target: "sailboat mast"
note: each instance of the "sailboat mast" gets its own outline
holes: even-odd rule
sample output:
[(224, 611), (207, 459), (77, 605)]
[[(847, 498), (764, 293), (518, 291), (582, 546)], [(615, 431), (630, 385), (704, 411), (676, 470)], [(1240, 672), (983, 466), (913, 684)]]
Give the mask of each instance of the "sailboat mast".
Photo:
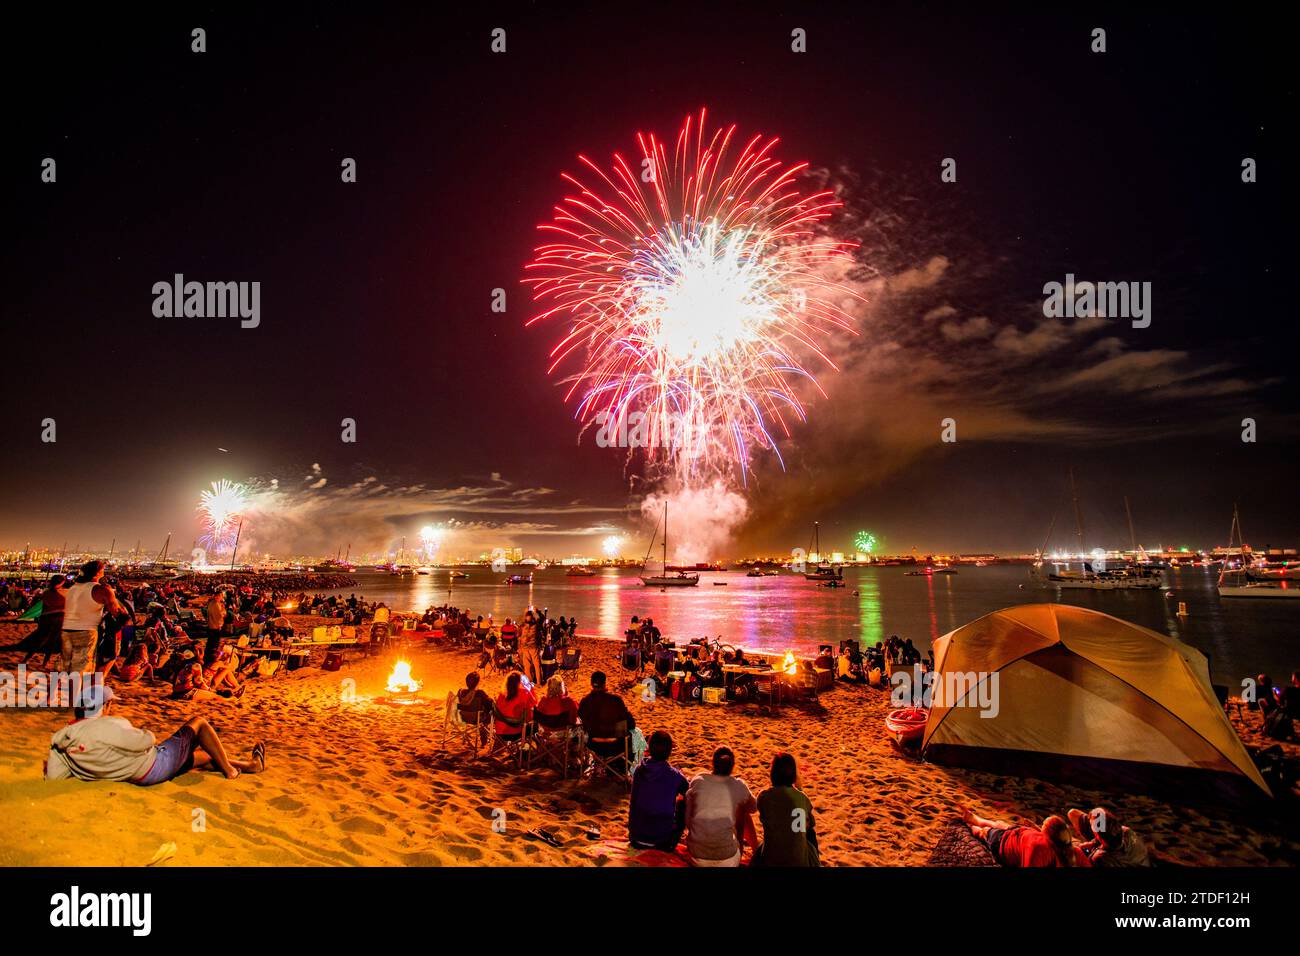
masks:
[(1131, 550), (1136, 554), (1137, 550), (1136, 539), (1128, 496), (1124, 496), (1124, 501), (1131, 542)]
[(1073, 503), (1076, 519), (1076, 532), (1079, 552), (1080, 556), (1084, 554), (1084, 528), (1074, 475), (1072, 465), (1069, 470), (1069, 476)]
[(664, 517), (663, 557), (664, 569), (664, 573), (667, 574), (667, 554), (668, 532), (668, 504), (665, 500)]

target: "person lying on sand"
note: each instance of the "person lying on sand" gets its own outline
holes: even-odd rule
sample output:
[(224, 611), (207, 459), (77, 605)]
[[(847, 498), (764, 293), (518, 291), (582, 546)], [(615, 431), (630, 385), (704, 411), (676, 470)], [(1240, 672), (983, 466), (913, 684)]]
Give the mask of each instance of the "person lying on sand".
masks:
[(1066, 820), (1057, 815), (1047, 816), (1040, 828), (984, 819), (964, 807), (961, 817), (977, 838), (986, 844), (994, 857), (1001, 865), (1015, 868), (1089, 866), (1090, 861), (1080, 848), (1073, 844), (1069, 826)]
[(216, 732), (203, 716), (191, 717), (168, 739), (159, 744), (153, 733), (133, 727), (127, 719), (110, 715), (115, 695), (110, 687), (92, 685), (83, 691), (82, 706), (74, 709), (74, 720), (53, 735), (45, 767), (45, 779), (49, 781), (67, 779), (125, 781), (141, 786), (149, 786), (175, 778), (192, 769), (214, 768), (231, 780), (243, 773), (259, 773), (265, 769), (265, 742), (258, 742), (247, 759), (236, 760), (229, 757)]
[(1073, 808), (1068, 811), (1067, 815), (1075, 833), (1081, 842), (1081, 848), (1093, 867), (1148, 867), (1152, 865), (1148, 851), (1142, 838), (1128, 827), (1123, 826), (1115, 814), (1098, 806), (1087, 813)]

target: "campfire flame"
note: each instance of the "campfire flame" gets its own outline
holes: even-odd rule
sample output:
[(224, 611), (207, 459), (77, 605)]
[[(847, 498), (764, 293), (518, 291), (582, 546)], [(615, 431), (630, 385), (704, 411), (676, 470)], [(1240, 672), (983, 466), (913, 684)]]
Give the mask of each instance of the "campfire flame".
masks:
[(784, 656), (782, 670), (785, 674), (792, 675), (797, 673), (797, 664), (796, 659), (792, 651), (787, 650)]
[(394, 669), (387, 682), (386, 689), (389, 693), (417, 693), (422, 687), (422, 682), (414, 680), (411, 674), (411, 664), (406, 661), (400, 660), (395, 663)]

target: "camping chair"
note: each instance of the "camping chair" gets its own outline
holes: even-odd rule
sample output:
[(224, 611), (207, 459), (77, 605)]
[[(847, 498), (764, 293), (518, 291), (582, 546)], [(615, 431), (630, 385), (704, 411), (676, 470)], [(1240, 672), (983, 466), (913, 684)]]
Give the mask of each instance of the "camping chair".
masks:
[(547, 715), (534, 712), (535, 732), (532, 739), (532, 747), (528, 755), (530, 769), (535, 761), (540, 760), (560, 770), (566, 780), (570, 763), (576, 763), (577, 752), (580, 744), (580, 729), (575, 725), (568, 722), (563, 715)]
[(509, 648), (499, 645), (492, 650), (488, 663), (490, 670), (500, 673), (507, 673), (519, 668), (513, 654)]
[(581, 662), (581, 649), (565, 647), (562, 651), (559, 660), (559, 671), (572, 671), (577, 670)]
[(520, 732), (518, 736), (502, 735), (494, 730), (488, 752), (489, 756), (494, 756), (503, 749), (509, 759), (513, 759), (518, 769), (522, 770), (528, 753), (531, 748), (530, 731), (530, 724), (525, 718), (508, 718), (494, 704), (491, 716), (496, 720)]
[[(479, 711), (466, 714), (459, 708), (457, 691), (449, 691), (447, 696), (443, 732), (443, 750), (447, 749), (448, 736), (454, 736), (462, 743), (467, 743), (476, 754), (484, 747), (490, 747), (492, 743), (492, 730), (491, 715), (486, 711)], [(485, 726), (488, 733), (482, 734)]]
[[(644, 673), (644, 656), (641, 648), (638, 644), (627, 643), (620, 653), (620, 662), (623, 669), (629, 673), (639, 675)], [(628, 686), (632, 680), (625, 681), (624, 686)]]
[(632, 782), (631, 771), (631, 737), (625, 721), (620, 721), (611, 728), (591, 728), (584, 731), (582, 739), (583, 752), (587, 770), (590, 774), (605, 773), (631, 787)]

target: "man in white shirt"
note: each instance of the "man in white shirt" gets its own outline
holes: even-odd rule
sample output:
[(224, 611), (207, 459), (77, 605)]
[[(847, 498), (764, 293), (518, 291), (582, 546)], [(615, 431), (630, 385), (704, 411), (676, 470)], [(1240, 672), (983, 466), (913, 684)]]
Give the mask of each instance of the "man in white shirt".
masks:
[(106, 610), (114, 614), (125, 613), (110, 586), (101, 583), (104, 571), (103, 561), (93, 560), (83, 565), (78, 580), (65, 591), (65, 606), (61, 640), (63, 670), (68, 673), (87, 673), (94, 670), (95, 654), (99, 626)]
[(728, 747), (718, 747), (712, 757), (713, 773), (696, 776), (688, 788), (686, 799), (687, 848), (693, 865), (715, 867), (739, 867), (741, 858), (743, 835), (753, 830), (752, 815), (756, 809), (756, 800), (743, 780), (732, 776), (735, 760), (734, 754)]

